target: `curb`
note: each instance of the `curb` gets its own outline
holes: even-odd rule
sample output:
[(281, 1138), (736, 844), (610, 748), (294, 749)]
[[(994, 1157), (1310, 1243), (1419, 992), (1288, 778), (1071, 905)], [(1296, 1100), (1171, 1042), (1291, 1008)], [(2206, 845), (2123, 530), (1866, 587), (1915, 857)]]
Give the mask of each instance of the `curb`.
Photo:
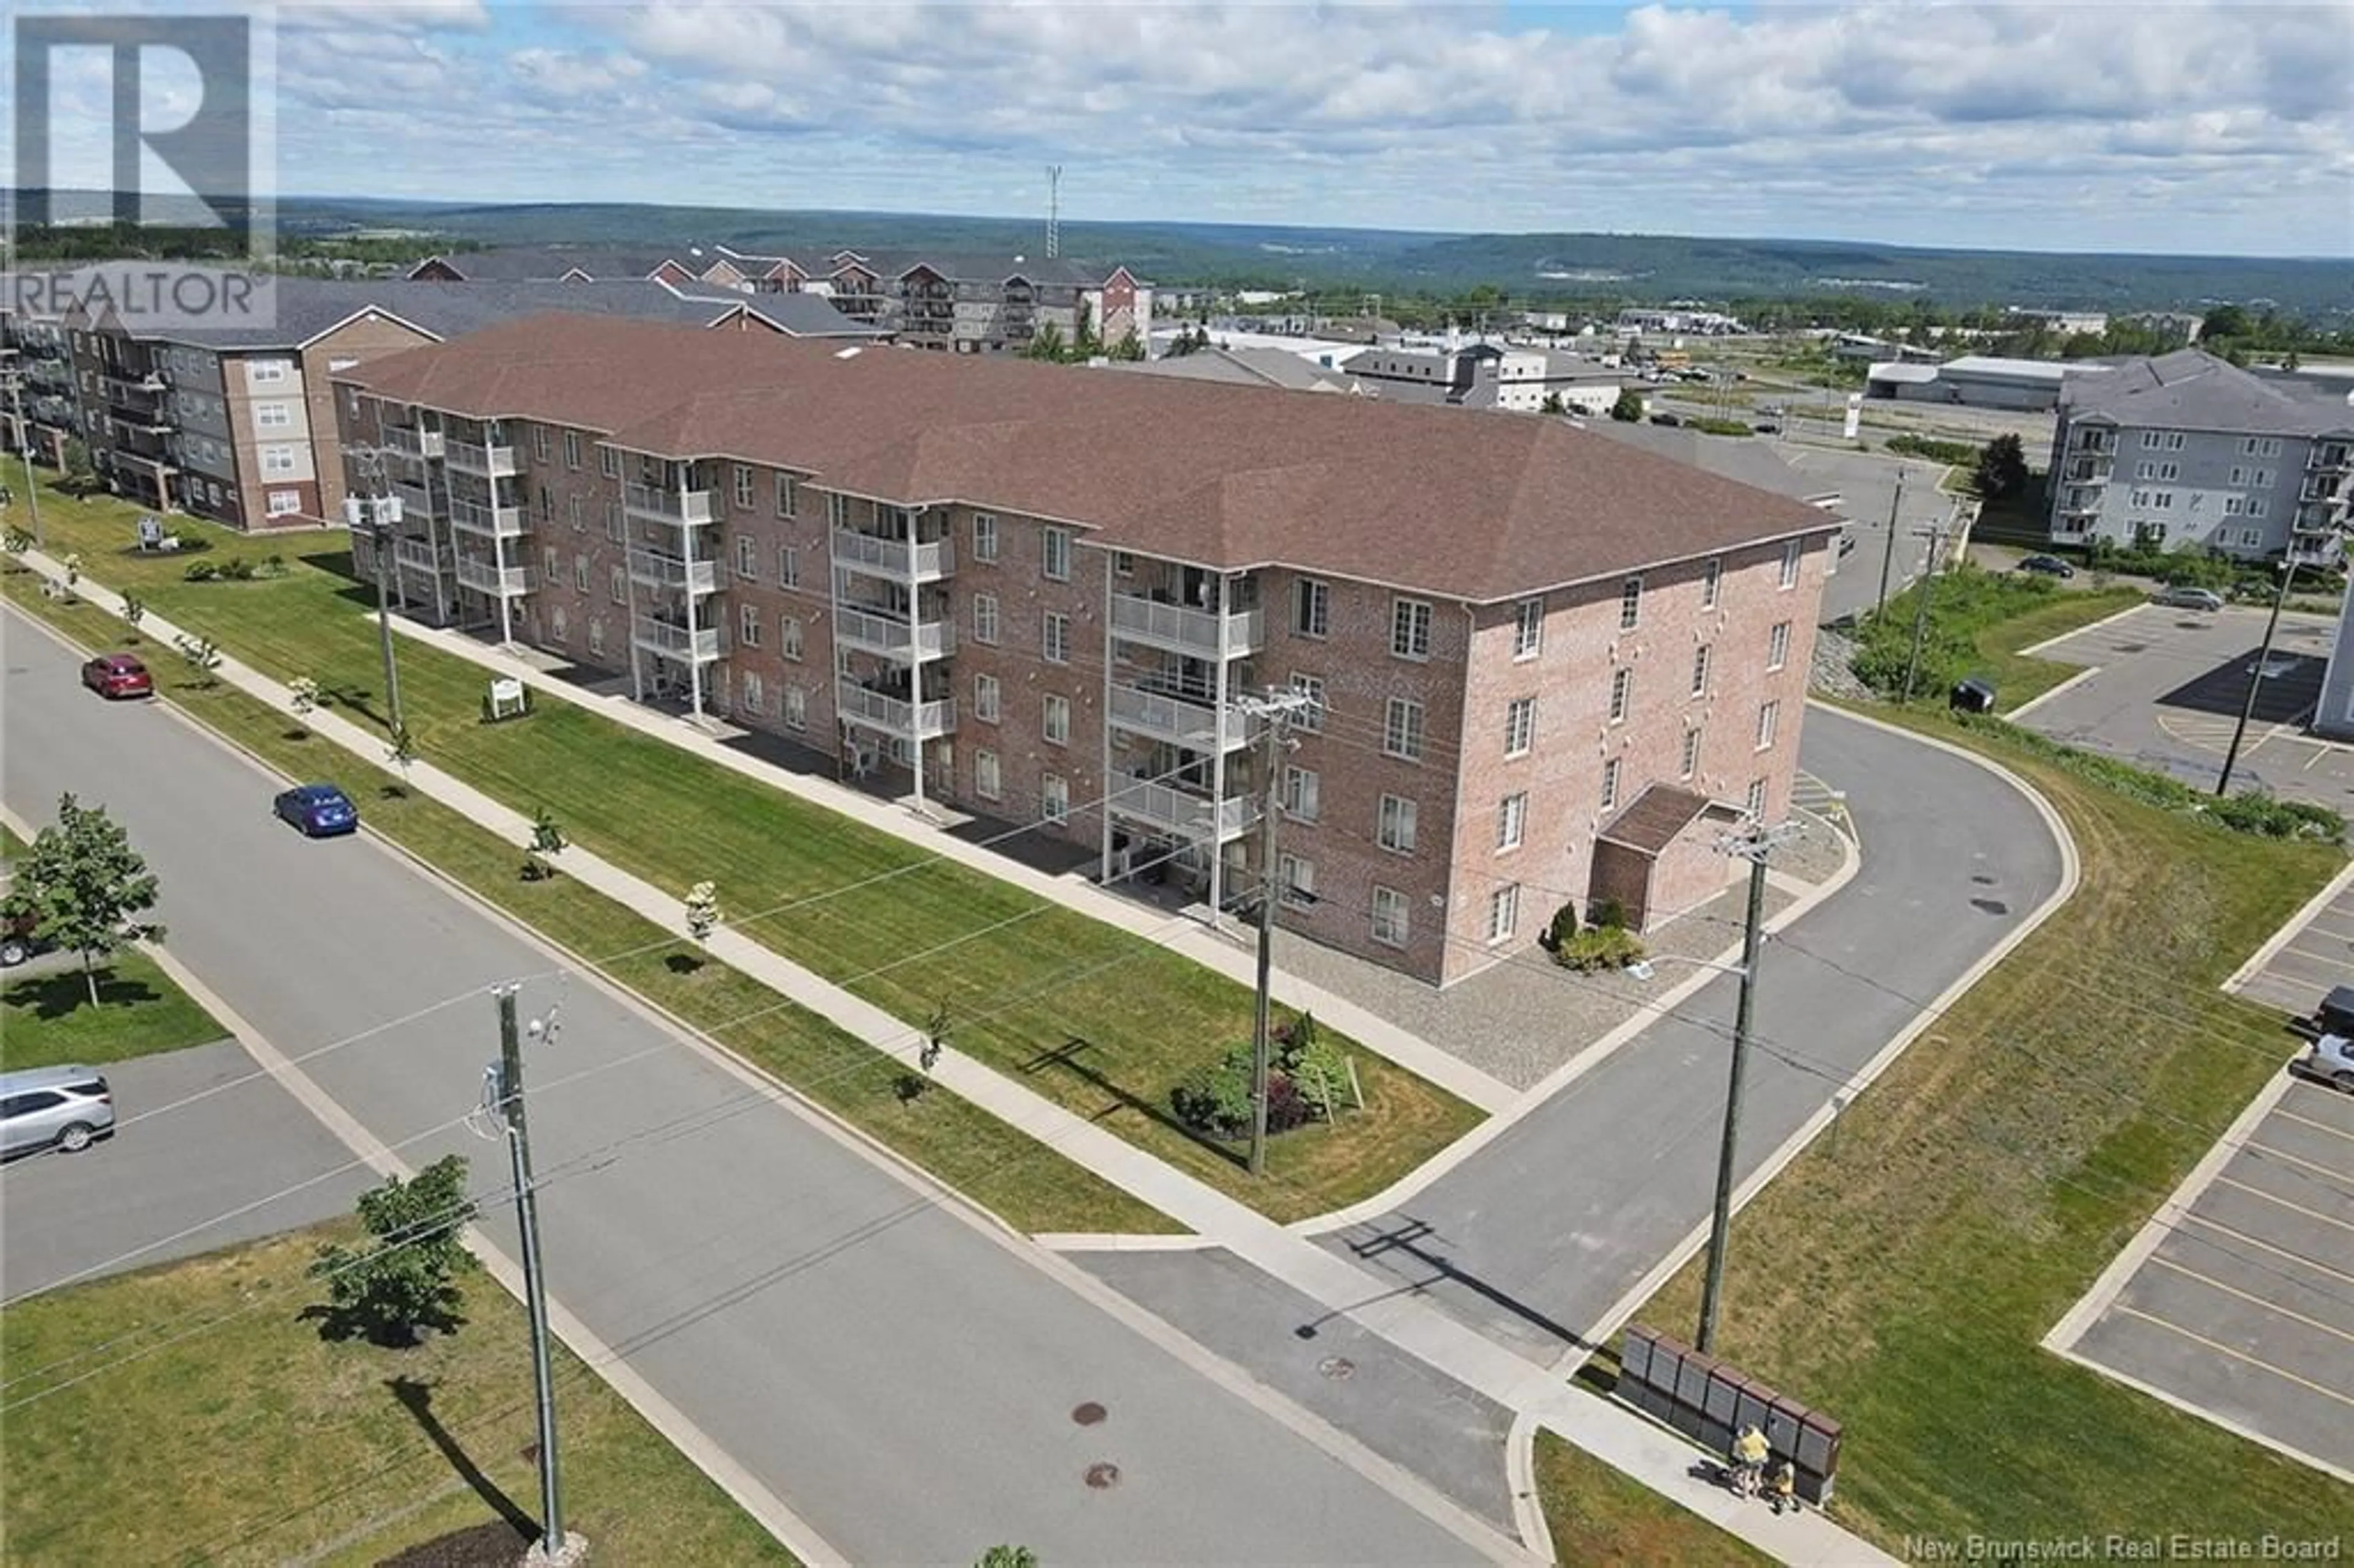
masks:
[(2354, 860), (2350, 862), (2266, 939), (2246, 960), (2221, 983), (2219, 990), (2234, 995), (2244, 988), (2281, 949), (2294, 940), (2331, 903), (2354, 882)]
[(1505, 1441), (1506, 1482), (1515, 1522), (1522, 1544), (1546, 1563), (1559, 1561), (1538, 1488), (1534, 1468), (1534, 1444), (1543, 1423), (1525, 1409), (1515, 1414)]
[(2017, 651), (2019, 657), (2036, 657), (2043, 651), (2070, 639), (2108, 626), (2116, 621), (2153, 608), (2147, 601), (2126, 607), (2107, 616)]
[(2020, 723), (2037, 708), (2060, 697), (2103, 672), (2105, 665), (2085, 666), (2045, 692), (2006, 712), (1993, 715), (2011, 723)]

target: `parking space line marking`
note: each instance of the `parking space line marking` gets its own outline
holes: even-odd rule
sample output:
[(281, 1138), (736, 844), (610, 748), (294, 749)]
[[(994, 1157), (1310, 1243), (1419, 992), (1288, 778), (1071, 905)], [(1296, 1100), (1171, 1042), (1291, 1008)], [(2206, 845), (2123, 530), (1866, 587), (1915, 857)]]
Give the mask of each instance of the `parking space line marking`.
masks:
[(2344, 1180), (2354, 1176), (2354, 1171), (2343, 1171), (2294, 1155), (2252, 1139), (2245, 1144), (2245, 1148), (2257, 1150), (2270, 1157), (2300, 1166), (2333, 1180)]
[(2282, 1107), (2277, 1109), (2276, 1114), (2288, 1120), (2294, 1121), (2354, 1143), (2354, 1132), (2306, 1118)]
[(2227, 1185), (2250, 1193), (2311, 1218), (2354, 1233), (2354, 1224), (2310, 1209), (2227, 1176), (2219, 1175), (2214, 1179), (2219, 1184)]
[[(2158, 1255), (2152, 1257), (2151, 1262), (2198, 1281), (2209, 1287), (2253, 1304), (2265, 1310), (2354, 1343), (2354, 1333), (2301, 1314), (2258, 1296), (2233, 1287)], [(2354, 1403), (2354, 1395), (2349, 1395), (2349, 1403)]]
[(2146, 1311), (2120, 1302), (2114, 1305), (2113, 1309), (2121, 1314), (2139, 1319), (2223, 1355), (2241, 1361), (2333, 1400), (2354, 1406), (2354, 1397), (2327, 1388)]
[(2193, 1212), (2183, 1217), (2188, 1220), (2218, 1231), (2237, 1240), (2275, 1254), (2319, 1272), (2354, 1284), (2354, 1276), (2317, 1262), (2301, 1254), (2276, 1245)]

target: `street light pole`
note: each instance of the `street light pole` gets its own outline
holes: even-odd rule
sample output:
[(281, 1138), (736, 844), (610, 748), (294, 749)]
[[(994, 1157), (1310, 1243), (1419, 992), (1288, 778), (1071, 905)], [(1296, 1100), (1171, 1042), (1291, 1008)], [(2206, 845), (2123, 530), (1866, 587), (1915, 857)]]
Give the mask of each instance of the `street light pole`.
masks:
[(394, 534), (402, 515), (402, 504), (399, 497), (384, 493), (381, 454), (362, 449), (355, 457), (371, 493), (368, 496), (347, 495), (345, 503), (346, 523), (355, 532), (366, 526), (370, 535), (377, 594), (380, 648), (386, 685), (389, 728), (396, 735), (405, 730), (393, 634), (390, 623), (390, 591), (387, 558), (393, 547)]
[(2216, 799), (2226, 797), (2241, 747), (2255, 709), (2285, 603), (2295, 577), (2295, 564), (2293, 555), (2282, 563), (2281, 580), (2272, 605), (2261, 648), (2249, 677), (2244, 698), (2214, 791)]
[[(496, 1067), (499, 1107), (505, 1124), (523, 1260), (535, 1375), (543, 1534), (525, 1561), (533, 1563), (578, 1562), (579, 1554), (563, 1526), (553, 1393), (550, 1337), (533, 1172), (525, 1108), (521, 1042), (517, 1027), (516, 986), (509, 984), (495, 989), (502, 1054)], [(530, 1027), (534, 1039), (552, 1044), (557, 1023), (553, 1012), (546, 1021), (534, 1020)]]

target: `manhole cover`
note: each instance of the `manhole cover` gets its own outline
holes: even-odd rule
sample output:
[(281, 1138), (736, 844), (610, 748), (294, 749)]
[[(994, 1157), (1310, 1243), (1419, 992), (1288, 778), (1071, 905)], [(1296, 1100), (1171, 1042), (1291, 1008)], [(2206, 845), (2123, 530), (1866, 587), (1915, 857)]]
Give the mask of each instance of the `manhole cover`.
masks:
[(1346, 1358), (1335, 1356), (1327, 1358), (1319, 1363), (1319, 1372), (1327, 1378), (1336, 1380), (1347, 1379), (1356, 1370), (1352, 1361)]
[(1108, 1462), (1098, 1462), (1090, 1466), (1085, 1473), (1085, 1485), (1093, 1489), (1108, 1489), (1116, 1486), (1119, 1479), (1119, 1470), (1116, 1465)]
[(1077, 1405), (1071, 1411), (1071, 1418), (1075, 1423), (1083, 1426), (1090, 1426), (1103, 1422), (1107, 1416), (1107, 1408), (1098, 1403), (1087, 1402)]
[(1973, 907), (1991, 916), (2007, 916), (2009, 912), (2009, 906), (2005, 901), (1989, 898), (1973, 898), (1969, 902)]
[(1973, 874), (1970, 880), (1975, 885), (1993, 885), (1997, 879), (1991, 875), (1983, 874)]

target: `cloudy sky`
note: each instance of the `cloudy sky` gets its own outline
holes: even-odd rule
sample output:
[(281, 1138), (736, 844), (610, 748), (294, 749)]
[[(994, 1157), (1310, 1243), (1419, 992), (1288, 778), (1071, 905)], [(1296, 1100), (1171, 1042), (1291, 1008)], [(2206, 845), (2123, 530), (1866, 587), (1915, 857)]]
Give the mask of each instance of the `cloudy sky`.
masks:
[(1416, 1), (1404, 4), (486, 5), (478, 0), (339, 0), (282, 7), (277, 49), (279, 190), (496, 200), (620, 200), (1014, 215), (1044, 212), (1046, 163), (1063, 164), (1066, 217), (1488, 230), (1598, 230), (1841, 238), (1971, 247), (2354, 256), (2354, 6), (2234, 4), (1570, 5)]

